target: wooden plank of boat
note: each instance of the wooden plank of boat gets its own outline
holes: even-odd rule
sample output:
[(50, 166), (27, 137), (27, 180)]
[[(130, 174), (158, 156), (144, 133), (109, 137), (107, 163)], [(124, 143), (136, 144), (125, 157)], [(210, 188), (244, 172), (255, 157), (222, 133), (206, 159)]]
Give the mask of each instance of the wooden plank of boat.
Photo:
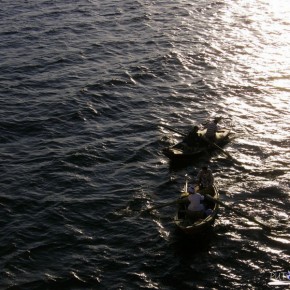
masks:
[[(219, 204), (215, 202), (207, 200), (206, 203), (206, 208), (212, 211), (209, 215), (205, 217), (200, 219), (192, 220), (186, 213), (187, 205), (189, 204), (184, 203), (180, 203), (178, 206), (177, 211), (174, 218), (174, 222), (178, 229), (184, 233), (193, 237), (205, 231), (211, 227), (214, 223), (218, 213), (219, 208)], [(218, 190), (215, 185), (212, 188), (203, 190), (204, 191), (199, 191), (200, 193), (207, 194), (214, 197), (215, 199), (219, 199), (219, 195)], [(181, 197), (188, 195), (187, 193), (183, 192), (181, 195)]]
[[(164, 148), (163, 150), (163, 154), (173, 161), (176, 160), (187, 160), (198, 155), (202, 155), (206, 152), (216, 149), (215, 146), (211, 146), (206, 142), (201, 142), (201, 144), (197, 144), (196, 146), (192, 147), (185, 146), (182, 142), (179, 142), (179, 143), (171, 147)], [(216, 134), (216, 144), (221, 145), (222, 145), (226, 144), (229, 140), (229, 136), (231, 131), (228, 129), (226, 129), (217, 133)], [(206, 131), (207, 130), (201, 130), (197, 132), (201, 138), (203, 137)]]

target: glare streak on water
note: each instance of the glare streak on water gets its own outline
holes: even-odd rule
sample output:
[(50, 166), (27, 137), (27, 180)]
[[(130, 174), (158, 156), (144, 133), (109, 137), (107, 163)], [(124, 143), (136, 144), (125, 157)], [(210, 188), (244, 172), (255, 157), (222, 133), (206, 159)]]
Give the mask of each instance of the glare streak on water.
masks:
[[(2, 0), (0, 10), (0, 113), (1, 192), (0, 197), (1, 242), (0, 285), (1, 289), (162, 289), (262, 289), (269, 289), (270, 274), (289, 271), (289, 154), (290, 6), (286, 0), (234, 1), (188, 0), (136, 1), (37, 1), (19, 2)], [(193, 179), (203, 162), (209, 162), (221, 191), (222, 201), (271, 226), (271, 232), (221, 206), (215, 228), (198, 242), (189, 240), (176, 231), (172, 219), (176, 208), (166, 207), (140, 215), (140, 210), (165, 202), (175, 200), (184, 184), (186, 173)], [(225, 148), (241, 165), (233, 163), (219, 152), (209, 160), (207, 155), (181, 167), (174, 167), (161, 152), (162, 148), (180, 140), (180, 136), (157, 125), (166, 124), (185, 133), (192, 124), (199, 123), (219, 114), (232, 120), (235, 137)], [(222, 124), (227, 125), (230, 120), (225, 118)]]

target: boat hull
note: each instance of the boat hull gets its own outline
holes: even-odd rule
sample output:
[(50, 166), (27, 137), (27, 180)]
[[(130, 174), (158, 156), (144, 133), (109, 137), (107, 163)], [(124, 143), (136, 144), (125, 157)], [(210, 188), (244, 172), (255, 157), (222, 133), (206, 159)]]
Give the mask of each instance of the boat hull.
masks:
[[(204, 218), (199, 220), (193, 221), (187, 217), (185, 210), (185, 205), (181, 204), (178, 207), (176, 214), (174, 218), (174, 222), (176, 226), (179, 230), (185, 234), (196, 238), (202, 233), (206, 232), (208, 230), (213, 226), (218, 215), (219, 205), (211, 201), (207, 201), (207, 208), (210, 208), (212, 211), (212, 213)], [(208, 194), (212, 196), (216, 199), (219, 199), (219, 195), (218, 190), (215, 185), (211, 188), (199, 192), (204, 194)]]
[[(213, 145), (207, 144), (209, 143), (205, 141), (200, 143), (195, 146), (190, 148), (186, 146), (181, 142), (173, 146), (169, 147), (163, 149), (162, 153), (172, 161), (187, 161), (192, 159), (192, 158), (200, 156), (208, 152), (211, 152), (217, 148)], [(217, 133), (216, 144), (220, 146), (222, 146), (229, 142), (230, 130), (224, 130), (224, 131)], [(199, 136), (202, 137), (205, 133), (207, 131), (203, 130), (205, 131), (199, 131)]]

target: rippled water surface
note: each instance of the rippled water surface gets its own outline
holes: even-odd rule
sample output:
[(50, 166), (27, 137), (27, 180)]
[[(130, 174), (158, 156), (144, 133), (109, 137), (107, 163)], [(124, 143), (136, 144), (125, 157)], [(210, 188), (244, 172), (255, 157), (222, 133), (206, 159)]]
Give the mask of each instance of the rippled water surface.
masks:
[[(290, 232), (289, 228), (290, 108), (290, 4), (287, 0), (223, 1), (202, 0), (122, 1), (109, 0), (51, 1), (40, 0), (22, 1), (2, 0), (0, 8), (0, 121), (1, 139), (0, 252), (1, 256), (0, 289), (272, 289), (270, 279), (290, 270), (289, 261)], [(139, 210), (178, 198), (187, 173), (193, 180), (203, 163), (209, 163), (219, 187), (222, 201), (273, 227), (269, 231), (223, 207), (213, 229), (205, 238), (192, 241), (177, 232), (173, 223), (174, 205), (139, 215)], [(181, 136), (161, 126), (166, 125), (182, 132), (217, 115), (224, 117), (223, 127), (232, 122), (235, 138), (224, 148), (238, 163), (219, 152), (211, 156), (203, 156), (181, 166), (171, 163), (162, 153), (162, 149), (180, 140)]]

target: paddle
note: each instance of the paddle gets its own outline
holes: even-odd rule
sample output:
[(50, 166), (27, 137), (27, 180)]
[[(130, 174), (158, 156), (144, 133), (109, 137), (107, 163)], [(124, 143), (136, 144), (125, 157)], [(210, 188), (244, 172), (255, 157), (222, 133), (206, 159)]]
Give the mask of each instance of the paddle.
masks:
[(170, 127), (166, 125), (159, 125), (165, 128), (178, 134), (184, 137), (186, 136), (186, 134), (177, 130), (175, 130), (175, 129)]
[(172, 201), (158, 205), (151, 207), (147, 209), (141, 211), (141, 213), (148, 212), (152, 211), (153, 210), (168, 206), (180, 203), (185, 198), (180, 198), (180, 199)]
[[(172, 201), (170, 201), (170, 202), (158, 205), (149, 208), (141, 211), (141, 213), (145, 212), (149, 212), (156, 209), (172, 205), (180, 203), (184, 198), (185, 197)], [(187, 193), (188, 187), (188, 174), (185, 174), (185, 179), (186, 177), (184, 192)], [(187, 199), (187, 196), (186, 197)]]
[(212, 145), (218, 149), (222, 152), (233, 161), (239, 164), (241, 164), (241, 162), (234, 158), (227, 152), (222, 148), (215, 143), (216, 142), (211, 142), (205, 138), (203, 138), (208, 144)]
[(249, 216), (246, 214), (235, 209), (221, 201), (207, 194), (204, 194), (204, 195), (207, 199), (219, 204), (225, 207), (225, 208), (230, 210), (236, 213), (236, 214), (241, 216), (257, 224), (258, 224), (264, 228), (268, 230), (269, 230), (273, 229), (271, 227), (260, 222), (253, 217)]
[[(212, 145), (223, 152), (225, 155), (235, 162), (239, 164), (240, 164), (242, 163), (231, 156), (231, 155), (215, 143), (213, 141), (213, 143), (206, 139), (207, 138), (201, 138), (204, 140), (209, 144)], [(181, 135), (184, 137), (186, 136), (186, 134), (177, 130), (174, 129), (166, 125), (160, 125), (165, 128)]]
[(185, 174), (186, 181), (185, 182), (185, 187), (184, 192), (188, 192), (188, 181), (189, 177), (188, 179), (188, 174)]

